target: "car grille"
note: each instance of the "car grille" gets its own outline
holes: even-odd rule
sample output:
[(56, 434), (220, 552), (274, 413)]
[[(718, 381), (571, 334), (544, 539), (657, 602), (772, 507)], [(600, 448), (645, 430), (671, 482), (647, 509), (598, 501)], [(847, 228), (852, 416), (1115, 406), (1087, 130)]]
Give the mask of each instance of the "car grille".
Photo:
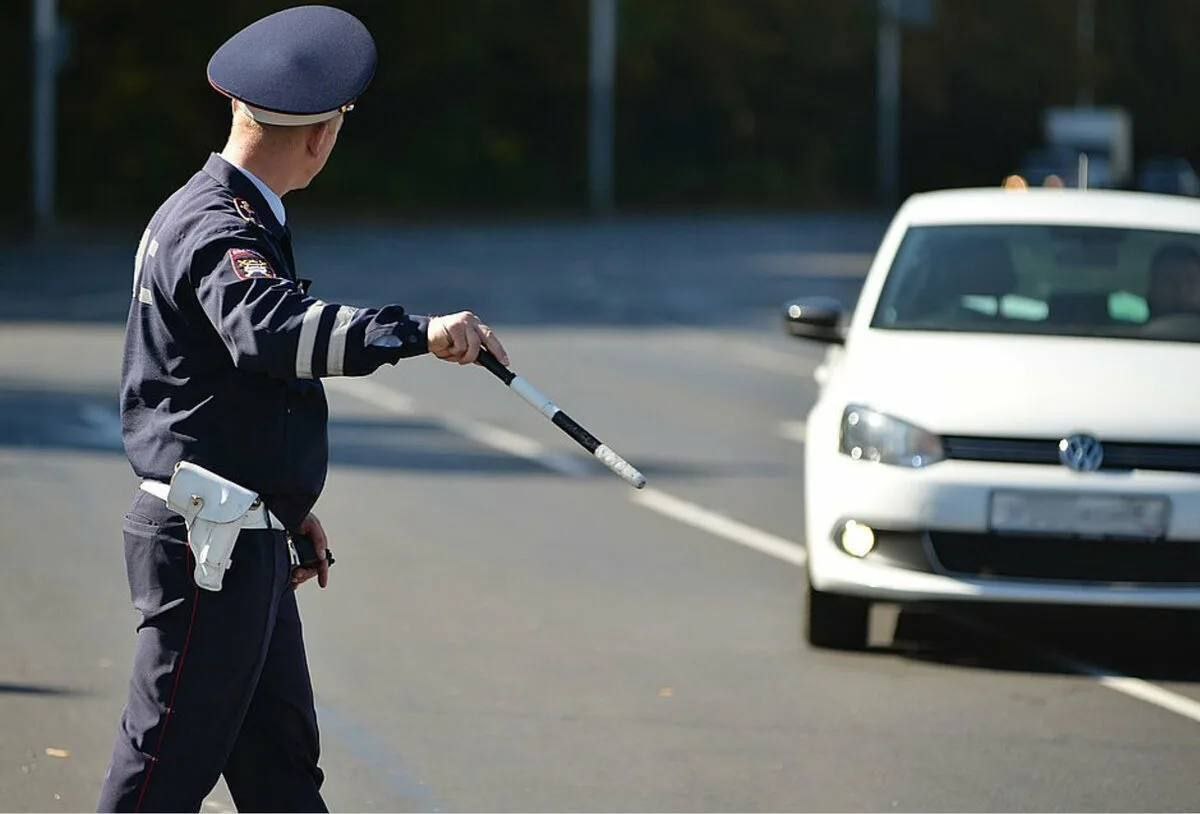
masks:
[[(942, 441), (946, 458), (960, 460), (1053, 465), (1062, 465), (1059, 458), (1058, 439), (1025, 439), (955, 436), (943, 436)], [(1130, 470), (1135, 469), (1200, 473), (1200, 445), (1131, 443), (1127, 442), (1103, 442), (1103, 455), (1102, 470)]]
[(1193, 584), (1200, 583), (1200, 541), (1170, 541), (1142, 542), (1017, 535), (931, 532), (929, 536), (933, 553), (941, 570), (959, 575), (1072, 581)]

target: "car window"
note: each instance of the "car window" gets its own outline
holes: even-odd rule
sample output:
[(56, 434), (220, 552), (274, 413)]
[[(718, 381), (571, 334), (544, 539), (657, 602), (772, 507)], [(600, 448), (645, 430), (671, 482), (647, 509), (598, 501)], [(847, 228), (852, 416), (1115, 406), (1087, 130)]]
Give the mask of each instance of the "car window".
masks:
[(1045, 225), (956, 225), (910, 227), (887, 276), (871, 326), (884, 329), (1047, 334), (1200, 342), (1200, 235), (1138, 229)]

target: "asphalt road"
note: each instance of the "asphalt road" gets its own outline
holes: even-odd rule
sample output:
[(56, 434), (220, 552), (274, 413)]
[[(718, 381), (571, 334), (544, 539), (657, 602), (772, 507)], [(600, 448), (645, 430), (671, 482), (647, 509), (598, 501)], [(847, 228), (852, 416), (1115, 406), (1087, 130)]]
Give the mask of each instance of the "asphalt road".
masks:
[[(361, 303), (397, 300), (428, 312), (473, 306), (502, 332), (517, 368), (646, 473), (651, 489), (637, 494), (586, 457), (482, 370), (412, 359), (369, 379), (331, 383), (333, 469), (318, 509), (340, 560), (326, 592), (306, 585), (301, 601), (322, 729), (327, 801), (342, 810), (1195, 810), (1200, 807), (1200, 676), (1195, 621), (1187, 616), (1050, 609), (877, 610), (870, 653), (813, 652), (802, 643), (802, 419), (814, 396), (819, 350), (779, 335), (775, 307), (791, 293), (852, 293), (881, 231), (877, 221), (834, 218), (710, 219), (324, 232), (298, 244), (301, 266), (323, 298)], [(135, 622), (124, 581), (119, 518), (135, 484), (119, 447), (114, 394), (132, 243), (93, 239), (0, 251), (0, 659), (0, 810), (85, 810), (93, 807), (124, 696)], [(228, 793), (218, 785), (204, 810), (229, 809)]]

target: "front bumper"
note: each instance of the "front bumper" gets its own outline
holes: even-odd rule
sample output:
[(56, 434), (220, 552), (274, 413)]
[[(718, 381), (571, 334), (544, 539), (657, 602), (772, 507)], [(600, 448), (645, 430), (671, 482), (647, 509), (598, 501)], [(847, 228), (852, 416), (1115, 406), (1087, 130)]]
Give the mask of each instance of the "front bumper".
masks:
[[(806, 525), (810, 579), (817, 589), (892, 601), (955, 600), (1200, 608), (1200, 475), (1140, 471), (1082, 474), (1052, 466), (946, 461), (918, 470), (854, 461), (823, 444), (814, 443), (806, 451)], [(1003, 549), (1007, 539), (989, 534), (989, 506), (995, 489), (1063, 491), (1168, 497), (1172, 507), (1165, 541), (1140, 543), (1047, 539), (1043, 550), (1035, 538), (1007, 540), (1031, 559), (1027, 565), (1016, 552)], [(853, 519), (883, 531), (877, 549), (864, 560), (845, 554), (833, 539), (844, 522)], [(1070, 561), (1078, 556), (1078, 570)]]

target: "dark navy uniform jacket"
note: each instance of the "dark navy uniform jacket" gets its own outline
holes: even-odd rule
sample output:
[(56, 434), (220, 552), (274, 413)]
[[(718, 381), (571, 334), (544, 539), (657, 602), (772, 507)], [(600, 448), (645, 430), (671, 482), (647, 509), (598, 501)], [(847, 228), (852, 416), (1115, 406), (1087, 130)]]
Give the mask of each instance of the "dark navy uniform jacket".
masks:
[(295, 530), (321, 493), (328, 468), (327, 407), (321, 376), (369, 374), (383, 364), (427, 352), (426, 317), (409, 316), (402, 307), (358, 308), (321, 301), (307, 292), (307, 282), (297, 279), (289, 229), (278, 223), (256, 186), (239, 170), (214, 153), (204, 167), (162, 205), (151, 220), (136, 254), (132, 302), (128, 319), (122, 372), (121, 401), (124, 447), (137, 476), (168, 481), (178, 460), (192, 461), (257, 492), (286, 526)]

